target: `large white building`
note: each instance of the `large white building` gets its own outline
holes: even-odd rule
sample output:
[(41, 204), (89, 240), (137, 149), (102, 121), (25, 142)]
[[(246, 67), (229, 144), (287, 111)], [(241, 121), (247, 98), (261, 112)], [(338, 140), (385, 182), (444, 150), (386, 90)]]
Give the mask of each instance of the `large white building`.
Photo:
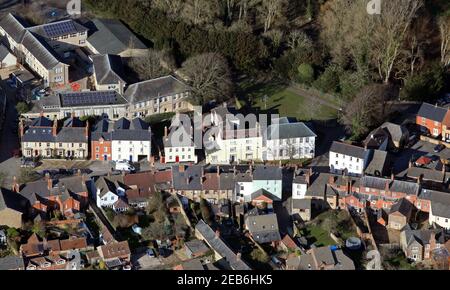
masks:
[(317, 135), (302, 122), (291, 123), (290, 124), (286, 118), (282, 118), (277, 123), (270, 125), (267, 129), (265, 148), (262, 159), (271, 161), (276, 160), (302, 159), (307, 158), (315, 158), (315, 142)]
[(226, 107), (220, 107), (213, 110), (212, 117), (213, 130), (217, 130), (205, 145), (206, 159), (206, 163), (217, 164), (226, 164), (244, 162), (250, 161), (263, 160), (263, 139), (259, 123), (255, 120), (247, 122), (244, 117), (235, 116), (228, 111)]
[(172, 128), (170, 134), (168, 134), (168, 130), (165, 126), (165, 132), (163, 141), (164, 145), (164, 163), (179, 163), (188, 162), (197, 163), (197, 156), (195, 150), (195, 145), (192, 139), (193, 135), (192, 128), (188, 124), (187, 126)]
[(139, 118), (133, 119), (131, 122), (123, 117), (114, 123), (114, 130), (110, 133), (112, 134), (111, 141), (112, 160), (115, 161), (127, 159), (132, 162), (137, 162), (143, 160), (150, 161), (151, 155), (151, 145), (152, 133), (149, 125)]
[(449, 193), (427, 190), (430, 194), (430, 203), (429, 220), (429, 224), (431, 225), (435, 224), (447, 230), (450, 230), (450, 195)]
[(331, 173), (341, 173), (345, 171), (347, 174), (354, 175), (362, 175), (368, 163), (370, 155), (370, 151), (363, 148), (335, 141), (332, 145), (330, 149), (329, 156), (329, 165)]

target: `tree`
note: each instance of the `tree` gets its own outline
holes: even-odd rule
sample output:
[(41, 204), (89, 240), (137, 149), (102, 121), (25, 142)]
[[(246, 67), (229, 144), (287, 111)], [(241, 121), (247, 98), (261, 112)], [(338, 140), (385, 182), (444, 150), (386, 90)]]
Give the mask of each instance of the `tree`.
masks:
[(275, 20), (283, 18), (287, 1), (285, 0), (261, 0), (261, 3), (259, 7), (260, 12), (263, 19), (264, 27), (264, 33), (265, 33), (269, 30), (270, 30)]
[(195, 25), (207, 24), (212, 23), (214, 19), (219, 13), (219, 5), (217, 0), (185, 0), (184, 3), (182, 13), (183, 20), (191, 23)]
[(270, 257), (268, 255), (258, 248), (254, 248), (250, 253), (251, 259), (257, 261), (261, 263), (267, 263), (270, 261)]
[(181, 73), (186, 76), (193, 89), (192, 101), (196, 104), (203, 104), (214, 99), (218, 102), (222, 102), (229, 99), (232, 95), (233, 91), (233, 84), (231, 80), (231, 73), (226, 59), (218, 53), (207, 53), (189, 58), (182, 66)]
[(307, 50), (309, 51), (313, 49), (314, 45), (311, 39), (305, 32), (298, 30), (294, 30), (289, 33), (288, 37), (287, 44), (291, 49), (295, 49), (299, 48), (303, 50)]
[(298, 78), (300, 82), (308, 85), (312, 83), (314, 80), (314, 71), (313, 67), (310, 64), (304, 63), (298, 67)]
[(170, 71), (167, 64), (163, 65), (163, 53), (155, 50), (149, 49), (146, 55), (142, 57), (132, 57), (128, 63), (128, 65), (132, 71), (134, 71), (140, 80), (147, 80), (156, 78), (167, 75)]
[(313, 85), (318, 89), (324, 92), (327, 92), (334, 93), (338, 91), (340, 82), (340, 76), (342, 73), (342, 69), (337, 65), (333, 64), (329, 66), (325, 69), (325, 70), (320, 76), (314, 83)]
[(447, 14), (443, 15), (439, 18), (439, 28), (441, 40), (440, 53), (441, 51), (441, 61), (444, 66), (449, 66), (450, 64), (450, 10)]
[(8, 228), (7, 231), (7, 235), (8, 239), (13, 240), (15, 240), (18, 236), (19, 238), (20, 234), (18, 230), (14, 228)]
[(44, 238), (46, 233), (46, 228), (44, 224), (45, 223), (39, 222), (35, 223), (34, 223), (31, 230), (32, 232), (42, 238)]
[(409, 76), (405, 81), (404, 86), (401, 91), (400, 96), (401, 98), (406, 100), (421, 101), (432, 101), (438, 98), (442, 92), (445, 86), (445, 69), (441, 63), (436, 63), (426, 68), (420, 73)]
[(30, 109), (28, 104), (24, 102), (18, 102), (16, 106), (16, 109), (19, 114), (20, 115), (21, 115), (28, 112)]
[(365, 134), (372, 128), (380, 124), (388, 113), (386, 106), (386, 101), (390, 99), (395, 95), (395, 91), (391, 86), (378, 84), (372, 84), (364, 87), (347, 106), (342, 117), (341, 116), (342, 121), (352, 132), (353, 138), (359, 138)]

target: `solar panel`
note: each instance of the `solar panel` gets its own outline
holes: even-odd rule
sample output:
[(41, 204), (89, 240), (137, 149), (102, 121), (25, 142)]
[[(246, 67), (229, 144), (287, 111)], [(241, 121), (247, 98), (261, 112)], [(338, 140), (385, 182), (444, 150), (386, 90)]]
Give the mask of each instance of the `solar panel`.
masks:
[(72, 21), (64, 21), (66, 22), (61, 22), (49, 24), (44, 26), (43, 28), (48, 37), (57, 37), (69, 34), (76, 33), (77, 31), (76, 27)]
[(63, 107), (78, 106), (96, 105), (115, 104), (118, 102), (117, 93), (114, 91), (97, 91), (93, 92), (89, 92), (73, 93), (61, 94), (61, 102)]

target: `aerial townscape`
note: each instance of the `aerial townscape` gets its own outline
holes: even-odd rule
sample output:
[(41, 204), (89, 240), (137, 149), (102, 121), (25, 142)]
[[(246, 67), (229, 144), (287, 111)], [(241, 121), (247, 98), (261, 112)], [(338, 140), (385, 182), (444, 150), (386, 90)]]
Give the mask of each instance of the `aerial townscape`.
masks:
[(400, 0), (382, 1), (298, 0), (98, 0), (66, 1), (39, 0), (31, 1), (0, 0), (0, 270), (450, 270), (450, 0)]

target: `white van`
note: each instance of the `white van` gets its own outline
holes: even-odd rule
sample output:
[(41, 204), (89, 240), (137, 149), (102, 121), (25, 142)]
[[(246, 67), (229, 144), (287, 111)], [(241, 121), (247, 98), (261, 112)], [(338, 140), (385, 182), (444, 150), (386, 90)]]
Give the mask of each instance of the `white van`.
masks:
[(135, 169), (133, 165), (132, 165), (128, 162), (121, 161), (117, 161), (116, 163), (115, 161), (115, 170), (121, 171), (125, 171), (130, 172), (135, 171)]

